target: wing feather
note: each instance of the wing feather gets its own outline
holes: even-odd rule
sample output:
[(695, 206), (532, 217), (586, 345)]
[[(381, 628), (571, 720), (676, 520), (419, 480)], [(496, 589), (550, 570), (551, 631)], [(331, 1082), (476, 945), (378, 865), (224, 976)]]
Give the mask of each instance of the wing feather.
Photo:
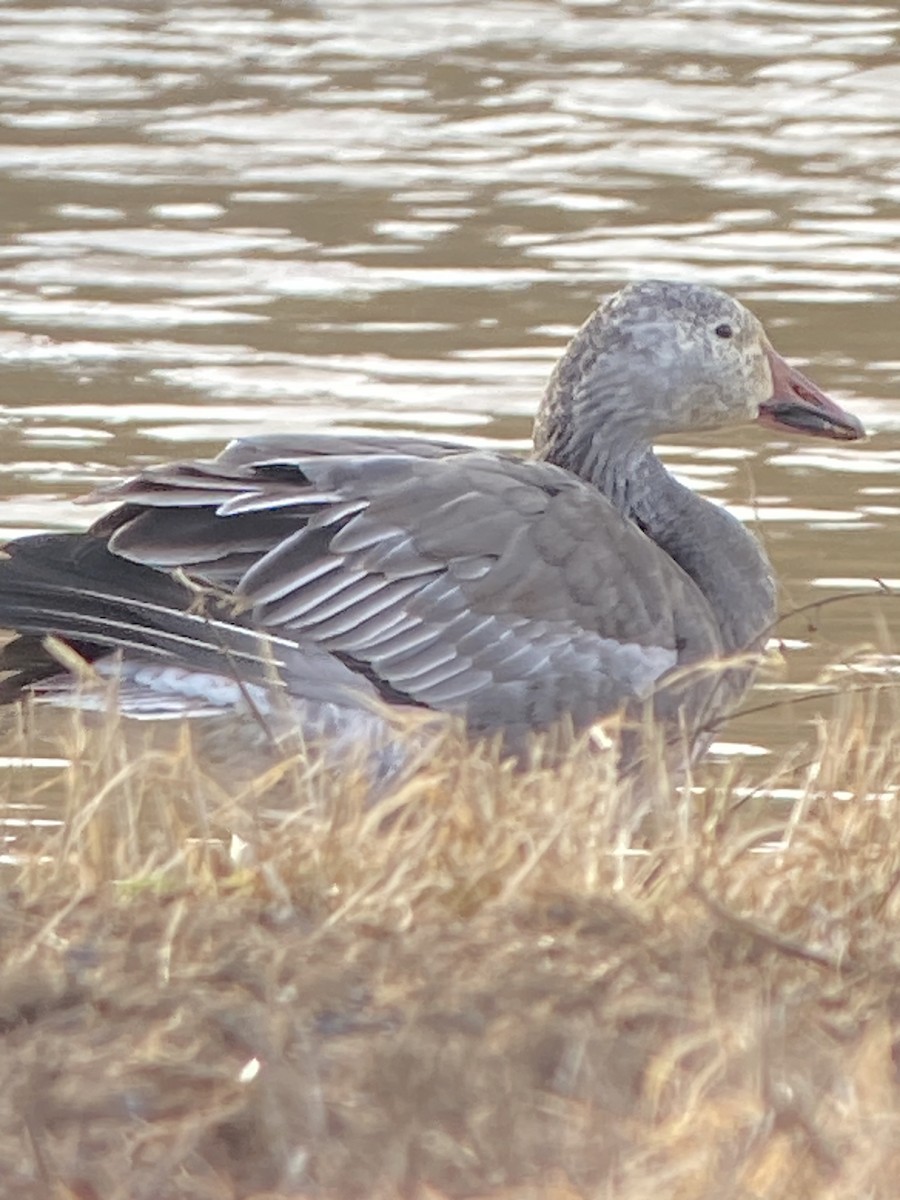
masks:
[(419, 619), (401, 610), (386, 608), (378, 616), (352, 630), (352, 637), (339, 636), (330, 639), (332, 647), (336, 650), (361, 656), (367, 661), (374, 662), (377, 657), (385, 657), (418, 648), (424, 648), (432, 644), (440, 638), (440, 632), (422, 623)]

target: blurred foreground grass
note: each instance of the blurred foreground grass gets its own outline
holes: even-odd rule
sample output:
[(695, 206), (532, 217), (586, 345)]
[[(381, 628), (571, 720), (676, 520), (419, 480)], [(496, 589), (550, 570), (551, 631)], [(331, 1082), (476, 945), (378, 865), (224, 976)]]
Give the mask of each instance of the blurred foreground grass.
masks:
[[(0, 1194), (36, 1200), (413, 1197), (663, 1199), (896, 1197), (900, 1175), (900, 733), (880, 732), (861, 698), (847, 697), (818, 729), (818, 744), (746, 793), (740, 767), (702, 768), (690, 792), (662, 783), (639, 821), (628, 792), (611, 778), (608, 755), (575, 755), (562, 770), (520, 773), (448, 735), (431, 744), (412, 778), (372, 809), (351, 766), (336, 780), (292, 758), (226, 783), (203, 770), (187, 733), (141, 749), (114, 719), (92, 732), (75, 722), (60, 736), (69, 767), (2, 772), (4, 811), (30, 814), (50, 796), (61, 824), (19, 826), (0, 894)], [(776, 806), (767, 797), (782, 784), (796, 789), (793, 804)], [(35, 747), (29, 733), (9, 736), (10, 753)]]

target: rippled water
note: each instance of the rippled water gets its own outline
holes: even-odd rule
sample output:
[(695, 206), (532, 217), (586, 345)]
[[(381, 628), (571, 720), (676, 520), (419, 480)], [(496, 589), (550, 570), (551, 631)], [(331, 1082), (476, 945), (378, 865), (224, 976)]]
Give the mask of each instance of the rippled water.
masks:
[[(779, 346), (864, 419), (873, 436), (864, 446), (765, 440), (757, 430), (668, 444), (664, 456), (692, 484), (758, 522), (784, 585), (785, 608), (847, 588), (876, 590), (875, 576), (900, 589), (900, 300), (900, 15), (895, 5), (749, 0), (490, 0), (326, 0), (322, 3), (70, 5), (0, 1), (0, 420), (0, 528), (3, 534), (84, 523), (71, 499), (94, 483), (144, 460), (211, 451), (225, 438), (249, 429), (342, 428), (431, 430), (481, 443), (526, 447), (534, 406), (559, 348), (602, 293), (631, 278), (662, 275), (708, 281), (735, 291), (762, 315)], [(789, 680), (802, 685), (838, 650), (900, 631), (900, 603), (848, 601), (788, 625)], [(734, 739), (784, 747), (815, 709), (757, 714), (732, 728)]]

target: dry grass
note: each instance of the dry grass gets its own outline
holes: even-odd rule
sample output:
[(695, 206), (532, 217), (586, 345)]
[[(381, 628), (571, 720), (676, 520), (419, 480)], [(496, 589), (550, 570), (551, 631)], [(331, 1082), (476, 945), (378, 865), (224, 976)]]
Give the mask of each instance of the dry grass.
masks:
[[(801, 796), (788, 811), (757, 798), (737, 805), (735, 771), (707, 775), (692, 796), (658, 795), (641, 822), (603, 757), (576, 757), (562, 771), (520, 773), (447, 737), (432, 747), (420, 772), (376, 808), (365, 808), (361, 786), (312, 773), (300, 760), (276, 764), (264, 777), (225, 788), (201, 771), (188, 740), (138, 751), (113, 722), (95, 736), (74, 727), (65, 735), (73, 765), (52, 775), (7, 772), (6, 801), (40, 800), (46, 786), (66, 812), (63, 826), (22, 829), (0, 902), (0, 1154), (3, 1196), (165, 1200), (231, 1197), (395, 1197), (590, 1198), (693, 1200), (895, 1197), (900, 1169), (900, 838), (900, 746), (884, 735), (873, 746), (861, 705), (847, 702), (823, 728), (811, 766), (787, 772)], [(859, 793), (853, 800), (832, 798), (837, 785)]]

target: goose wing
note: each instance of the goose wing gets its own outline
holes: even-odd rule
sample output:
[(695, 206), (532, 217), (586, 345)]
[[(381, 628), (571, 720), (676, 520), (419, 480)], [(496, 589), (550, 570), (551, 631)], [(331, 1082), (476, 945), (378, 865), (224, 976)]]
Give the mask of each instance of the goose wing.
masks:
[[(715, 619), (699, 589), (666, 555), (594, 489), (554, 466), (438, 443), (312, 436), (250, 439), (234, 443), (218, 459), (150, 469), (102, 495), (123, 502), (93, 527), (112, 554), (157, 570), (181, 572), (232, 591), (243, 621), (280, 638), (320, 648), (337, 658), (387, 699), (464, 713), (475, 730), (541, 727), (568, 712), (578, 725), (650, 693), (673, 667), (711, 657), (721, 651)], [(288, 689), (303, 694), (303, 680), (288, 680)]]

